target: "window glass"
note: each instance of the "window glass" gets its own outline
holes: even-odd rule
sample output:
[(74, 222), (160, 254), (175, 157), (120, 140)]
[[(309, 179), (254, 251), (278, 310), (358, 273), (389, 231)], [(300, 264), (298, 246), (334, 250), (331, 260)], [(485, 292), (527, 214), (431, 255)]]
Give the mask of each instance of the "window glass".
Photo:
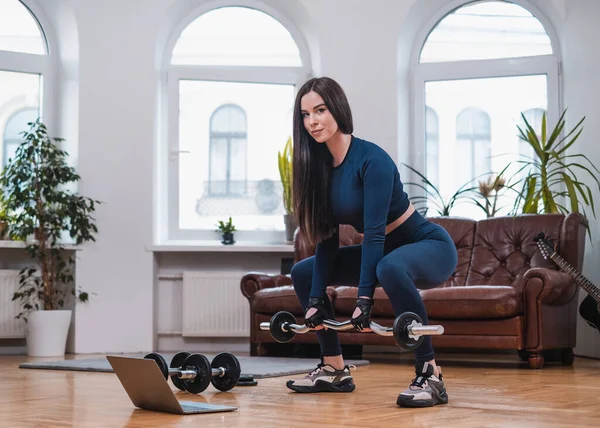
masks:
[(421, 51), (420, 62), (424, 63), (453, 61), (476, 60), (549, 55), (553, 53), (551, 42), (544, 28), (537, 18), (524, 8), (516, 4), (502, 1), (482, 1), (463, 6), (443, 18), (430, 33)]
[(203, 14), (184, 29), (173, 51), (172, 64), (189, 65), (267, 66), (302, 66), (298, 48), (289, 31), (275, 19), (260, 11), (244, 7), (223, 7)]
[(43, 34), (36, 20), (25, 6), (19, 0), (0, 0), (0, 51), (8, 51), (35, 54), (47, 54), (47, 45)]

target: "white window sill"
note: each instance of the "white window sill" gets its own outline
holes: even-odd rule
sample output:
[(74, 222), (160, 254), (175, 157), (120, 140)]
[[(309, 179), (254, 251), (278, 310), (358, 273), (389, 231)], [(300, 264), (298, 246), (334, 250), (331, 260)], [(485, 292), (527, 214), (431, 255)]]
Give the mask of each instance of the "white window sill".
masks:
[[(0, 250), (1, 248), (5, 248), (12, 249), (10, 248), (19, 249), (25, 249), (31, 242), (18, 241), (8, 240), (0, 240)], [(72, 244), (62, 244), (65, 250), (79, 250), (80, 248)]]
[(237, 241), (232, 245), (225, 245), (218, 241), (213, 240), (199, 241), (193, 241), (171, 241), (161, 244), (146, 246), (146, 251), (157, 252), (225, 252), (230, 253), (234, 252), (241, 253), (294, 253), (294, 243), (278, 242), (246, 241)]

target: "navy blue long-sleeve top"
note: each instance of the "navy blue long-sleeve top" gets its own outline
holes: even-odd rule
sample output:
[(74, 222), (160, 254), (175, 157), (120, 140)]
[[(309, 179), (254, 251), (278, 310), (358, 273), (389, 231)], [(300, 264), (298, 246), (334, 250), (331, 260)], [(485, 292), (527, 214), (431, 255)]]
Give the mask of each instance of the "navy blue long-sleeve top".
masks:
[(326, 288), (330, 284), (334, 262), (339, 248), (339, 224), (350, 224), (360, 233), (364, 233), (362, 248), (361, 268), (358, 289), (358, 296), (373, 296), (377, 281), (376, 268), (384, 253), (385, 232), (386, 226), (402, 215), (409, 208), (409, 199), (404, 190), (397, 167), (392, 159), (382, 148), (371, 142), (352, 136), (349, 148), (341, 164), (332, 168), (330, 176), (330, 200), (336, 231), (333, 235), (317, 244), (310, 297), (324, 297)]

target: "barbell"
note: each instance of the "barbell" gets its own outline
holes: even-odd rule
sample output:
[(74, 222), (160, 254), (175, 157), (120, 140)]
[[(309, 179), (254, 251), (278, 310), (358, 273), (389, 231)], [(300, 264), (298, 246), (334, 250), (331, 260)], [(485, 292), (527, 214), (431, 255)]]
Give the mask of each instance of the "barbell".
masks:
[[(410, 312), (404, 312), (394, 319), (393, 327), (385, 327), (371, 321), (369, 328), (375, 333), (382, 336), (393, 336), (397, 344), (403, 348), (409, 350), (413, 350), (419, 347), (422, 343), (425, 335), (442, 335), (444, 331), (443, 325), (423, 325), (422, 320), (416, 313)], [(293, 314), (283, 311), (275, 313), (269, 322), (263, 322), (259, 325), (261, 330), (269, 330), (272, 336), (277, 342), (284, 343), (291, 341), (296, 334), (304, 334), (312, 329), (304, 325), (300, 325), (296, 324), (296, 319)], [(335, 320), (325, 319), (322, 324), (327, 328), (339, 331), (349, 330), (354, 328), (350, 320), (340, 322)]]

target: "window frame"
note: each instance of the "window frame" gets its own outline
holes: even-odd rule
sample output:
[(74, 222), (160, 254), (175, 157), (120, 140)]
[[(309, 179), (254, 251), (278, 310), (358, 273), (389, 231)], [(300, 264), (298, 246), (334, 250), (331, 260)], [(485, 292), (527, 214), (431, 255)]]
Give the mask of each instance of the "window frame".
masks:
[[(55, 112), (58, 104), (56, 98), (56, 88), (57, 84), (55, 71), (56, 67), (55, 59), (57, 50), (55, 38), (49, 21), (41, 8), (32, 0), (19, 0), (23, 7), (27, 9), (33, 19), (38, 26), (46, 48), (46, 54), (34, 54), (0, 50), (0, 71), (40, 75), (41, 79), (39, 112), (41, 119), (50, 131), (55, 128), (57, 117)], [(9, 117), (16, 112), (33, 106), (27, 104), (17, 105)]]
[[(295, 24), (276, 9), (257, 1), (243, 0), (234, 3), (230, 1), (215, 1), (196, 8), (180, 21), (172, 33), (166, 47), (163, 65), (162, 107), (167, 111), (162, 116), (161, 140), (164, 144), (159, 144), (157, 156), (158, 162), (157, 198), (156, 235), (155, 241), (162, 243), (177, 241), (200, 241), (220, 239), (214, 229), (183, 229), (179, 227), (179, 156), (185, 156), (186, 151), (179, 149), (179, 82), (183, 80), (268, 84), (294, 85), (294, 96), (299, 89), (311, 76), (312, 66), (308, 46)], [(302, 65), (297, 67), (271, 66), (258, 66), (178, 65), (170, 63), (172, 52), (180, 36), (187, 26), (202, 15), (215, 9), (225, 7), (246, 7), (267, 14), (284, 26), (296, 43), (298, 48)], [(272, 242), (280, 243), (285, 241), (285, 231), (237, 230), (236, 241)]]
[(420, 171), (424, 171), (426, 166), (425, 114), (426, 100), (425, 86), (428, 81), (460, 80), (523, 76), (534, 75), (546, 75), (547, 109), (547, 119), (553, 123), (557, 121), (562, 110), (561, 88), (561, 58), (557, 35), (549, 21), (542, 12), (528, 1), (520, 0), (511, 0), (510, 2), (518, 5), (529, 11), (542, 25), (546, 31), (551, 43), (553, 54), (549, 55), (492, 59), (423, 63), (419, 62), (420, 53), (429, 35), (441, 20), (458, 9), (475, 1), (455, 0), (440, 8), (422, 28), (415, 40), (411, 56), (411, 74), (412, 86), (411, 103), (413, 121), (412, 134), (412, 149), (410, 153), (410, 161), (412, 166)]
[[(427, 162), (427, 155), (425, 158), (426, 165), (424, 171), (427, 178), (436, 188), (439, 187), (439, 174), (440, 170), (439, 165), (439, 148), (440, 143), (439, 132), (439, 117), (435, 109), (427, 105), (425, 106), (424, 123), (424, 129), (425, 133), (424, 142), (425, 148), (427, 153), (426, 144), (431, 141), (434, 140), (436, 145), (435, 150), (435, 158), (437, 162), (435, 166), (435, 178), (431, 179), (431, 172), (429, 169), (429, 165)], [(433, 120), (435, 131), (427, 128), (428, 121), (427, 122), (428, 112)], [(436, 138), (429, 138), (433, 135)]]

